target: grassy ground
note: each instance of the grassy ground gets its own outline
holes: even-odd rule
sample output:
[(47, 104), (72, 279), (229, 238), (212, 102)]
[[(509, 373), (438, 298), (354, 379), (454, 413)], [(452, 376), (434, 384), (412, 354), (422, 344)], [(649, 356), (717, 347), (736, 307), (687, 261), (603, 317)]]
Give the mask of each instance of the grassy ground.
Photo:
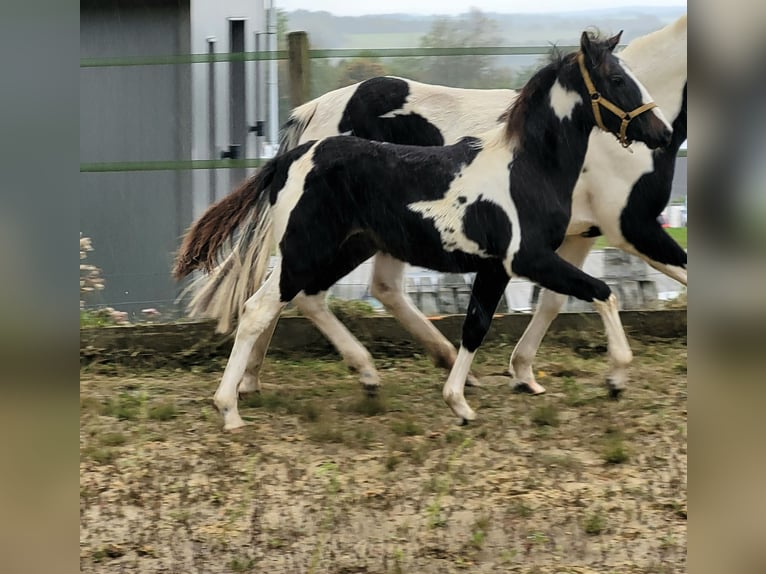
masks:
[[(687, 249), (687, 230), (686, 226), (681, 228), (665, 228), (665, 230), (682, 248)], [(609, 245), (605, 238), (601, 235), (596, 241), (594, 248), (598, 249), (602, 249), (609, 246)]]
[(475, 367), (485, 386), (467, 395), (481, 420), (460, 428), (440, 398), (444, 375), (423, 358), (376, 360), (386, 389), (377, 401), (362, 397), (354, 377), (333, 357), (322, 360), (269, 360), (264, 368), (264, 393), (239, 401), (242, 414), (253, 424), (240, 434), (224, 434), (210, 399), (220, 376), (220, 363), (203, 370), (134, 372), (119, 368), (85, 368), (81, 373), (81, 572), (445, 573), (449, 572), (600, 573), (665, 573), (686, 572), (686, 341), (631, 342), (636, 355), (631, 386), (621, 402), (607, 401), (602, 383), (606, 366), (603, 345), (576, 337), (544, 345), (537, 368), (549, 394), (538, 398), (510, 393), (504, 373), (511, 347), (503, 345), (479, 351)]

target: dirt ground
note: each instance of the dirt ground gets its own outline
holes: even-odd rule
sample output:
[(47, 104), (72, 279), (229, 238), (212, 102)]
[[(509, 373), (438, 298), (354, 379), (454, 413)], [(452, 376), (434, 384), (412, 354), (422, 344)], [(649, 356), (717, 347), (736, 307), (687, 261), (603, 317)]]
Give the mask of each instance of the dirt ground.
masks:
[(549, 394), (535, 398), (510, 392), (505, 372), (512, 346), (503, 344), (480, 350), (474, 367), (485, 385), (466, 394), (480, 420), (461, 428), (440, 397), (445, 374), (423, 357), (376, 359), (385, 389), (378, 401), (363, 397), (355, 379), (335, 357), (294, 360), (270, 358), (263, 369), (264, 392), (240, 400), (240, 411), (251, 424), (240, 434), (225, 434), (211, 401), (224, 361), (188, 370), (136, 370), (105, 365), (84, 367), (81, 372), (80, 552), (82, 572), (422, 573), (475, 572), (564, 573), (673, 573), (686, 571), (687, 391), (686, 340), (630, 341), (635, 354), (629, 389), (620, 401), (607, 400), (603, 380), (607, 365), (601, 344), (576, 344), (558, 339), (543, 345), (536, 368)]

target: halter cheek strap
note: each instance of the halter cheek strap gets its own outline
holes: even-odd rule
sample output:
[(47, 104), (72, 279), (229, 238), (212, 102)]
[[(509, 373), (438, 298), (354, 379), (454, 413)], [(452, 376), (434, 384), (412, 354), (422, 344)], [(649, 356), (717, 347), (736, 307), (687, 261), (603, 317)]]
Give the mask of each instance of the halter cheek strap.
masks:
[(619, 134), (615, 134), (620, 143), (624, 148), (628, 148), (632, 142), (628, 140), (626, 134), (627, 128), (631, 120), (643, 113), (657, 107), (656, 103), (652, 102), (644, 104), (629, 112), (626, 112), (616, 105), (602, 96), (596, 89), (585, 66), (583, 52), (577, 53), (577, 59), (582, 76), (589, 94), (594, 116), (596, 123), (600, 129), (607, 132), (612, 132), (604, 124), (602, 118), (600, 108), (602, 106), (617, 116), (621, 118), (621, 123)]

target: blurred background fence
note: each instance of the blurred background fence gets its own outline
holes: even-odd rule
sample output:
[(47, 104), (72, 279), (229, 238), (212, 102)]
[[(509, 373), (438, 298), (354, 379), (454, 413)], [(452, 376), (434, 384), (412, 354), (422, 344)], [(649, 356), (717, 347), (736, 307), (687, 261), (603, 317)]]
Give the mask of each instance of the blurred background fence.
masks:
[[(444, 46), (438, 35), (448, 36), (470, 24), (469, 37), (492, 43), (491, 25), (472, 11), (468, 24), (436, 24), (421, 43), (432, 46), (372, 49), (310, 49), (306, 33), (287, 33), (287, 20), (271, 0), (193, 1), (84, 0), (81, 4), (80, 118), (81, 232), (92, 240), (93, 251), (87, 254), (88, 263), (100, 267), (105, 288), (87, 294), (85, 308), (109, 306), (125, 312), (130, 319), (141, 319), (143, 309), (156, 309), (167, 320), (184, 314), (177, 301), (181, 287), (169, 277), (173, 254), (185, 229), (208, 205), (224, 196), (277, 150), (279, 129), (292, 107), (329, 90), (377, 75), (396, 74), (427, 82), (466, 87), (521, 87), (550, 48), (546, 44), (517, 46), (487, 45)], [(617, 290), (626, 308), (642, 308), (678, 293), (679, 286), (636, 259), (612, 250), (595, 250), (586, 263), (586, 270), (607, 280)], [(464, 312), (472, 275), (444, 275), (417, 268), (407, 268), (407, 290), (426, 313)], [(686, 228), (686, 149), (681, 150), (671, 204), (666, 216), (673, 228)], [(340, 281), (331, 294), (341, 298), (364, 299), (377, 306), (369, 293), (369, 261)], [(532, 305), (533, 289), (529, 282), (513, 279), (500, 306), (502, 311), (527, 311)], [(571, 301), (570, 310), (583, 310), (581, 305)], [(685, 230), (677, 235), (685, 243)]]

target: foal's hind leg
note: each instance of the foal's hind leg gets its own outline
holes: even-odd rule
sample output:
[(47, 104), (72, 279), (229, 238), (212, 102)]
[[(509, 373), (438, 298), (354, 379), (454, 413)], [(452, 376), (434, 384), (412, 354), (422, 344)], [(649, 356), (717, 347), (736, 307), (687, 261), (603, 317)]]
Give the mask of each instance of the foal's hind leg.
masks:
[(268, 330), (284, 305), (280, 298), (279, 279), (281, 266), (277, 265), (270, 276), (257, 292), (247, 300), (236, 333), (233, 347), (221, 381), (214, 397), (214, 403), (224, 417), (224, 430), (233, 430), (244, 425), (237, 408), (237, 386), (245, 372), (250, 354), (259, 337)]
[[(382, 303), (386, 308), (426, 349), (436, 366), (450, 370), (454, 365), (457, 355), (457, 351), (450, 341), (436, 328), (414, 304), (404, 291), (402, 279), (404, 273), (405, 263), (389, 255), (378, 252), (375, 256), (373, 276), (371, 286), (371, 294)], [(465, 382), (470, 386), (479, 386), (478, 380), (469, 372)]]
[[(514, 389), (521, 392), (528, 392), (535, 395), (544, 393), (545, 389), (535, 379), (533, 367), (533, 362), (544, 336), (566, 300), (567, 296), (543, 288), (533, 316), (521, 338), (517, 343), (514, 349), (510, 360), (509, 371), (514, 377)], [(561, 258), (578, 267), (582, 267), (586, 257), (596, 239), (577, 236), (567, 236), (557, 252)]]
[(272, 321), (265, 331), (258, 337), (248, 360), (247, 366), (243, 377), (238, 386), (238, 393), (242, 394), (254, 392), (260, 392), (261, 388), (260, 379), (260, 371), (262, 367), (264, 359), (277, 324), (279, 319), (279, 314)]
[(341, 355), (349, 368), (359, 373), (360, 377), (360, 382), (368, 393), (375, 394), (380, 386), (379, 377), (375, 369), (370, 353), (330, 311), (326, 301), (326, 291), (313, 295), (299, 294), (293, 301), (303, 314), (309, 318), (313, 323), (331, 342)]

